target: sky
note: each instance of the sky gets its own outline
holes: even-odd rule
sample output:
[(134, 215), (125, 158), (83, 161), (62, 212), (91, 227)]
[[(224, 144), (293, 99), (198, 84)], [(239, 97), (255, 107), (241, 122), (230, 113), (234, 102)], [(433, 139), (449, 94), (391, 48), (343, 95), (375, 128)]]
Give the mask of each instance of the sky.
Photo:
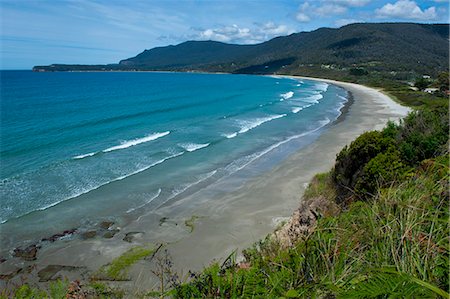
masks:
[(0, 69), (30, 69), (35, 65), (46, 65), (54, 63), (79, 64), (98, 64), (117, 63), (122, 59), (132, 57), (146, 49), (160, 46), (173, 45), (189, 40), (214, 40), (228, 43), (247, 44), (259, 43), (278, 36), (304, 31), (311, 31), (321, 27), (337, 28), (354, 22), (396, 22), (449, 23), (449, 0), (270, 0), (177, 0), (0, 0)]

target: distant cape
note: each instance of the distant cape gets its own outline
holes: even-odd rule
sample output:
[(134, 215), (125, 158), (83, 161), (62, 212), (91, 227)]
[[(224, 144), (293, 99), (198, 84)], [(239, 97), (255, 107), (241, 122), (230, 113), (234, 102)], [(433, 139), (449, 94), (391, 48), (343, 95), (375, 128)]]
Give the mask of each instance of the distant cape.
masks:
[(260, 74), (282, 73), (286, 74), (303, 73), (307, 70), (331, 70), (337, 72), (347, 72), (351, 69), (355, 74), (367, 72), (398, 72), (437, 73), (448, 70), (449, 52), (449, 24), (387, 23), (355, 23), (337, 29), (329, 28), (322, 28), (309, 32), (302, 32), (275, 38), (263, 43), (252, 45), (243, 45), (229, 44), (213, 41), (189, 41), (173, 46), (159, 47), (144, 51), (134, 57), (122, 60), (117, 64), (97, 65), (79, 65), (57, 64), (33, 67), (33, 71), (197, 71)]

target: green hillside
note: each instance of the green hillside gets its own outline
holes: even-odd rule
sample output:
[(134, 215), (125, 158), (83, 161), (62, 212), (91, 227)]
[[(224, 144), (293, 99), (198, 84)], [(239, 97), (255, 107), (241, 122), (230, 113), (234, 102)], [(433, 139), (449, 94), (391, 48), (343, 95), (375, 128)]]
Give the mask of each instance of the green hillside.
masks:
[(435, 75), (448, 69), (449, 47), (448, 48), (449, 24), (382, 23), (356, 23), (336, 29), (322, 28), (309, 32), (296, 33), (288, 36), (278, 37), (263, 43), (254, 45), (236, 45), (210, 41), (188, 41), (175, 46), (159, 47), (144, 51), (134, 57), (122, 60), (118, 64), (85, 66), (81, 65), (64, 65), (36, 66), (33, 70), (48, 71), (89, 70), (154, 70), (177, 71), (202, 71), (262, 74), (271, 73), (297, 74), (312, 71), (320, 75), (320, 69), (349, 72), (349, 68), (361, 67), (366, 72), (402, 72), (418, 74), (430, 73)]

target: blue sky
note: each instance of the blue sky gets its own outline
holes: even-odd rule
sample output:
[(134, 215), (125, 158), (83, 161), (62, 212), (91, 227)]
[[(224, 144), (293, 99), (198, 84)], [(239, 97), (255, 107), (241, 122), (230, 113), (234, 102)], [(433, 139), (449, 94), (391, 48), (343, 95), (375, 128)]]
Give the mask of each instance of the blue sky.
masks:
[(204, 1), (184, 0), (180, 1), (168, 0), (161, 1), (155, 0), (142, 1), (134, 0), (0, 0), (1, 34), (0, 69), (29, 69), (35, 65), (45, 65), (53, 63), (94, 64), (116, 63), (120, 60), (134, 56), (145, 49), (179, 43), (188, 40), (213, 40), (241, 44), (258, 43), (280, 35), (287, 35), (294, 32), (309, 31), (322, 27), (336, 27), (355, 22), (399, 22), (448, 23), (449, 5), (448, 0), (348, 0), (252, 0), (214, 0)]

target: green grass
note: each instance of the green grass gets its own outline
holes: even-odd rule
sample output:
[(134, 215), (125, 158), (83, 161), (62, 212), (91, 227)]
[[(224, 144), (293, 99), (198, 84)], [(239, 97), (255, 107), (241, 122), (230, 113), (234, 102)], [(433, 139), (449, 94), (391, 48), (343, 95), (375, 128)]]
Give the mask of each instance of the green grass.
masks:
[(6, 289), (0, 292), (0, 298), (3, 299), (11, 298), (20, 299), (45, 299), (49, 298), (54, 299), (61, 299), (65, 298), (68, 292), (69, 282), (68, 280), (57, 280), (49, 283), (48, 287), (48, 291), (28, 285), (29, 284), (24, 284), (14, 290), (8, 291)]
[(125, 292), (124, 291), (117, 288), (113, 288), (110, 286), (104, 283), (96, 281), (92, 281), (89, 285), (89, 286), (92, 290), (94, 294), (94, 298), (106, 299), (107, 298), (123, 298), (125, 294)]
[[(291, 249), (282, 249), (268, 239), (246, 251), (246, 262), (250, 264), (249, 268), (241, 268), (237, 265), (225, 268), (215, 264), (204, 270), (192, 282), (180, 286), (176, 291), (175, 297), (182, 298), (215, 297), (236, 298), (264, 297), (269, 298), (318, 297), (335, 296), (339, 298), (368, 298), (411, 295), (420, 298), (447, 297), (449, 252), (448, 237), (449, 233), (448, 218), (448, 160), (445, 156), (424, 162), (428, 167), (421, 166), (414, 177), (394, 186), (383, 189), (371, 201), (354, 203), (337, 216), (320, 219), (314, 232)], [(311, 191), (315, 196), (328, 189), (319, 183), (316, 190)], [(328, 176), (324, 174), (315, 178), (320, 182)]]
[(105, 276), (106, 279), (111, 280), (118, 280), (116, 281), (124, 280), (128, 280), (128, 272), (129, 268), (140, 260), (154, 253), (155, 249), (152, 247), (133, 247), (120, 256), (116, 258), (108, 264), (100, 268), (97, 275), (94, 275), (94, 277), (100, 277)]
[(305, 192), (303, 196), (304, 199), (308, 199), (320, 196), (324, 196), (327, 200), (334, 200), (336, 196), (336, 190), (334, 185), (332, 181), (331, 172), (316, 174), (309, 185)]
[[(318, 219), (311, 233), (300, 235), (297, 243), (289, 248), (282, 247), (274, 237), (268, 237), (243, 252), (245, 260), (240, 264), (214, 264), (199, 273), (189, 282), (175, 288), (173, 297), (182, 298), (393, 298), (398, 297), (435, 298), (439, 297), (450, 298), (447, 292), (449, 288), (449, 201), (448, 104), (430, 109), (421, 108), (407, 117), (398, 125), (391, 123), (381, 132), (368, 132), (359, 137), (339, 154), (334, 168), (331, 172), (316, 175), (308, 186), (303, 198), (305, 208), (320, 209), (315, 215)], [(371, 191), (357, 193), (359, 189)], [(304, 225), (301, 217), (299, 225)]]

